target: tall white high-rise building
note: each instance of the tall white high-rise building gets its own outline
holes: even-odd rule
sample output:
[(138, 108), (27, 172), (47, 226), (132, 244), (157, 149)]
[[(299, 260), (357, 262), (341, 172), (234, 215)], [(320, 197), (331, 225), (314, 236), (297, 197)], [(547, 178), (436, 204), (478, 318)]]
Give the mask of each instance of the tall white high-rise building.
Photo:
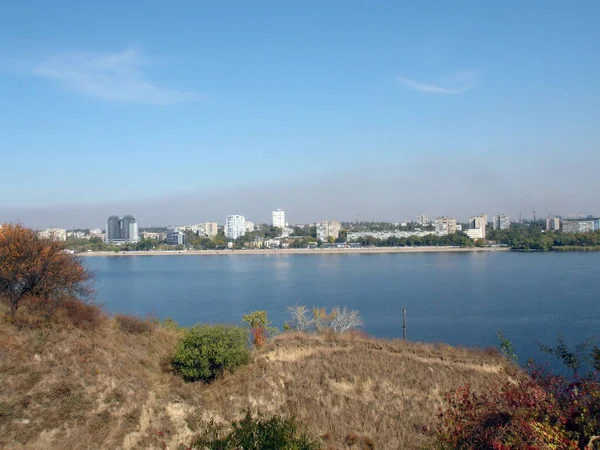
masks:
[(230, 215), (226, 217), (225, 227), (224, 231), (225, 235), (228, 239), (236, 239), (240, 237), (245, 235), (246, 229), (246, 223), (244, 215)]
[(272, 226), (280, 228), (284, 228), (286, 226), (285, 217), (285, 211), (281, 209), (276, 209), (276, 210), (272, 212)]

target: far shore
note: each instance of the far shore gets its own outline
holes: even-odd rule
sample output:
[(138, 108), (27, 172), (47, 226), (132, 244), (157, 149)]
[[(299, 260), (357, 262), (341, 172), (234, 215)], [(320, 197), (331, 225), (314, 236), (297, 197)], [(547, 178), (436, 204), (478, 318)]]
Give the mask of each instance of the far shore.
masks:
[(82, 256), (112, 256), (116, 257), (123, 256), (194, 256), (217, 255), (277, 255), (281, 254), (304, 255), (335, 254), (372, 254), (395, 253), (415, 253), (438, 252), (485, 252), (510, 251), (509, 247), (474, 247), (470, 248), (431, 246), (427, 247), (372, 247), (350, 248), (328, 248), (306, 249), (273, 249), (219, 250), (192, 250), (146, 251), (108, 252), (88, 252), (78, 253)]

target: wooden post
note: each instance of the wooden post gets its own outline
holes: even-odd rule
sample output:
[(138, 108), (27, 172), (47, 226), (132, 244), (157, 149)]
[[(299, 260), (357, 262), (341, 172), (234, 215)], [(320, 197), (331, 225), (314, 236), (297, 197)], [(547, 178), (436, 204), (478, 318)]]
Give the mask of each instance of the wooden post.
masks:
[(407, 337), (406, 320), (406, 309), (403, 305), (402, 309), (403, 319), (403, 326), (402, 324), (403, 332), (403, 339), (405, 342)]

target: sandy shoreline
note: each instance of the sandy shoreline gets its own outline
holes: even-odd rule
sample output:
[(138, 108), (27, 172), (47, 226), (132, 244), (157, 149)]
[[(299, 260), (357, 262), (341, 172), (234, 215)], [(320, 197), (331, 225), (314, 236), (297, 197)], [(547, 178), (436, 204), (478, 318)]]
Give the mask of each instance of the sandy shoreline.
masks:
[(168, 251), (139, 251), (121, 252), (117, 253), (113, 252), (88, 252), (80, 253), (81, 256), (112, 256), (116, 257), (123, 256), (194, 256), (217, 255), (277, 255), (281, 254), (304, 255), (337, 254), (372, 254), (395, 253), (415, 253), (438, 252), (479, 252), (502, 251), (510, 251), (508, 247), (480, 248), (435, 247), (378, 247), (374, 248), (338, 248), (316, 249), (275, 249), (221, 250)]

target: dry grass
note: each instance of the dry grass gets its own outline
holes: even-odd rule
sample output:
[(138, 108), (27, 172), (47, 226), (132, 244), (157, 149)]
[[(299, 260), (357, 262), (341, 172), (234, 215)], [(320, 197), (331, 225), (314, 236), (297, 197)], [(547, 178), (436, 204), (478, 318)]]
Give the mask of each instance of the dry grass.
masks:
[(115, 315), (114, 318), (115, 322), (122, 331), (135, 334), (148, 333), (152, 332), (154, 329), (154, 324), (148, 320), (144, 320), (137, 317), (125, 315)]
[(404, 449), (416, 449), (427, 443), (430, 437), (422, 430), (434, 428), (437, 408), (441, 406), (444, 393), (469, 383), (477, 390), (494, 382), (515, 375), (515, 369), (495, 352), (469, 350), (440, 345), (432, 345), (379, 340), (352, 335), (339, 337), (325, 336), (310, 336), (290, 334), (282, 336), (264, 350), (256, 354), (254, 364), (234, 375), (218, 381), (204, 393), (204, 402), (211, 415), (224, 421), (240, 418), (239, 411), (248, 408), (254, 413), (268, 415), (276, 414), (293, 415), (314, 435), (323, 437), (327, 448), (336, 449), (353, 448)]
[(247, 407), (254, 413), (294, 415), (311, 434), (323, 437), (324, 449), (415, 449), (427, 442), (428, 436), (422, 433), (422, 426), (432, 427), (444, 392), (469, 382), (478, 389), (513, 373), (512, 367), (496, 354), (439, 346), (370, 339), (357, 333), (342, 337), (285, 334), (255, 354), (252, 364), (210, 385), (186, 384), (167, 370), (167, 364), (180, 332), (157, 325), (142, 333), (124, 331), (114, 319), (104, 317), (96, 326), (82, 329), (66, 323), (16, 327), (10, 323), (0, 322), (0, 448), (16, 449), (123, 448), (174, 448), (189, 444), (210, 417), (221, 423), (240, 418)]

